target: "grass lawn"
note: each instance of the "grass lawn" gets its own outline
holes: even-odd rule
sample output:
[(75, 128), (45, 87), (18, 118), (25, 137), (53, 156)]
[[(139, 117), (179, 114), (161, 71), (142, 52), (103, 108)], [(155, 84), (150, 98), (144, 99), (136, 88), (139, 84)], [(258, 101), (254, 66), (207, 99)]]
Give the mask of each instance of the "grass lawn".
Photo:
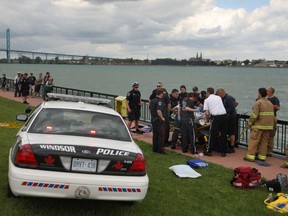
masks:
[[(8, 166), (8, 154), (10, 146), (15, 140), (15, 135), (18, 129), (0, 127), (0, 136), (1, 140), (0, 145), (0, 215), (7, 216), (21, 215), (26, 216), (56, 215), (67, 216), (79, 215), (83, 216), (108, 215), (135, 215), (139, 216), (144, 215), (175, 215), (179, 216), (184, 215), (230, 215), (247, 215), (251, 216), (258, 215), (278, 215), (280, 214), (267, 209), (263, 201), (269, 194), (266, 189), (242, 190), (233, 189), (229, 184), (233, 174), (232, 170), (213, 164), (209, 164), (209, 167), (198, 170), (202, 175), (199, 179), (187, 179), (179, 178), (168, 169), (171, 165), (184, 164), (190, 158), (173, 152), (169, 152), (165, 155), (161, 155), (152, 153), (151, 145), (141, 141), (136, 141), (144, 152), (147, 162), (147, 167), (150, 181), (148, 194), (145, 200), (132, 206), (128, 206), (119, 202), (80, 200), (50, 199), (44, 198), (6, 198), (6, 190)], [(10, 101), (0, 97), (0, 123), (15, 121), (15, 115), (24, 111), (25, 105), (16, 102)]]

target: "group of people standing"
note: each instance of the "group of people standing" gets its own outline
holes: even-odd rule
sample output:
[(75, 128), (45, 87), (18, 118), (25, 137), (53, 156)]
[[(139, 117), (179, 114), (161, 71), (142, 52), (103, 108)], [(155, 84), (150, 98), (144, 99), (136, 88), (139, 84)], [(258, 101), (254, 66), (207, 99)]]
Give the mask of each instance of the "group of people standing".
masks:
[[(33, 97), (41, 97), (41, 93), (42, 95), (44, 100), (48, 99), (47, 98), (47, 93), (51, 92), (53, 89), (53, 79), (48, 71), (44, 77), (43, 77), (42, 73), (39, 73), (38, 78), (36, 78), (32, 72), (29, 76), (28, 73), (23, 73), (18, 72), (14, 79), (14, 84), (15, 88), (14, 95), (16, 97), (20, 97), (22, 96), (24, 104), (28, 104), (27, 99), (29, 95)], [(43, 87), (43, 91), (41, 92), (40, 91), (42, 85)]]
[[(196, 146), (195, 119), (194, 112), (205, 112), (206, 124), (210, 124), (209, 131), (209, 138), (208, 143), (205, 147), (203, 154), (207, 156), (212, 156), (212, 152), (216, 150), (224, 157), (229, 153), (234, 153), (238, 123), (236, 109), (238, 102), (234, 97), (225, 92), (224, 88), (219, 88), (215, 91), (213, 87), (208, 87), (206, 91), (199, 92), (196, 86), (192, 87), (192, 92), (187, 93), (185, 85), (180, 85), (180, 91), (174, 88), (169, 95), (162, 83), (158, 82), (155, 88), (149, 98), (149, 106), (153, 131), (153, 152), (164, 154), (164, 148), (170, 145), (172, 149), (176, 149), (176, 143), (181, 132), (181, 146), (183, 154), (189, 151), (192, 154), (198, 154)], [(276, 131), (276, 113), (280, 108), (280, 103), (278, 98), (274, 95), (275, 89), (272, 87), (258, 89), (258, 97), (253, 107), (251, 115), (247, 127), (251, 129), (247, 154), (244, 160), (253, 161), (256, 159), (265, 161), (266, 157), (272, 155), (274, 144), (274, 138)], [(135, 82), (132, 86), (133, 89), (127, 94), (128, 126), (130, 128), (133, 121), (135, 121), (136, 132), (138, 132), (138, 121), (140, 117), (141, 101), (141, 94), (139, 90), (139, 83)], [(174, 113), (174, 123), (175, 127), (170, 142), (169, 137), (170, 115)], [(288, 146), (286, 149), (287, 161), (282, 165), (288, 169)]]

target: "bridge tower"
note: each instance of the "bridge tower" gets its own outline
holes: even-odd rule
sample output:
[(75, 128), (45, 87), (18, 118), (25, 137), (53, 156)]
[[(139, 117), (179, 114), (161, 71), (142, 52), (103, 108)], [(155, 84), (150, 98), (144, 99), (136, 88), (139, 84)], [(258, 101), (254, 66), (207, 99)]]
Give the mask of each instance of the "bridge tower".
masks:
[(6, 32), (6, 50), (7, 62), (9, 65), (10, 61), (10, 29), (8, 28)]

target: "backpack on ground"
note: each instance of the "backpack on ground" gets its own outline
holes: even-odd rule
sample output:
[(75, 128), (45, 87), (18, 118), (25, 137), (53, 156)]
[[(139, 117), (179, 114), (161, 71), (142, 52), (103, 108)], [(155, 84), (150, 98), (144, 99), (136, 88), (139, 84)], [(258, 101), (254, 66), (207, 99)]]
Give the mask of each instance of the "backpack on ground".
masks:
[(234, 169), (234, 176), (230, 183), (231, 183), (232, 186), (236, 188), (248, 188), (250, 189), (258, 187), (260, 183), (261, 178), (261, 174), (256, 168), (252, 168), (248, 166), (242, 166)]
[(192, 168), (201, 168), (209, 166), (207, 165), (209, 164), (204, 161), (200, 159), (192, 159), (187, 161), (187, 165), (188, 165)]
[(287, 175), (280, 173), (281, 174), (277, 174), (276, 179), (274, 179), (270, 181), (265, 182), (264, 186), (266, 186), (268, 191), (273, 192), (279, 192), (284, 191), (287, 187), (288, 189), (288, 180)]
[(272, 194), (269, 194), (268, 198), (264, 200), (264, 202), (267, 206), (267, 208), (281, 213), (288, 213), (288, 194), (280, 193), (278, 193), (274, 199), (272, 196)]

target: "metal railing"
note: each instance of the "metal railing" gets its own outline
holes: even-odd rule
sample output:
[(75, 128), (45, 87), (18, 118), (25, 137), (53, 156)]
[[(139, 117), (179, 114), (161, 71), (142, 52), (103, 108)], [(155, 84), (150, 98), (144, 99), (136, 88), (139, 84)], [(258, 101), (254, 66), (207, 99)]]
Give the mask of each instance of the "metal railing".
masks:
[[(63, 94), (83, 96), (110, 99), (112, 108), (115, 109), (115, 102), (118, 95), (109, 94), (89, 91), (76, 89), (57, 86), (53, 86), (53, 93), (59, 93)], [(273, 152), (276, 154), (283, 155), (285, 154), (285, 148), (287, 144), (288, 121), (278, 120), (277, 123), (277, 131), (274, 140), (274, 148)], [(249, 136), (249, 130), (246, 129), (246, 123), (249, 118), (249, 116), (245, 114), (238, 114), (238, 132), (236, 140), (238, 144), (244, 146), (248, 146)], [(149, 100), (142, 100), (141, 115), (140, 120), (144, 122), (150, 123), (151, 119), (149, 108)], [(14, 91), (15, 87), (14, 84), (14, 80), (10, 79), (7, 79), (11, 91)], [(0, 78), (0, 82), (2, 85), (2, 78)]]

